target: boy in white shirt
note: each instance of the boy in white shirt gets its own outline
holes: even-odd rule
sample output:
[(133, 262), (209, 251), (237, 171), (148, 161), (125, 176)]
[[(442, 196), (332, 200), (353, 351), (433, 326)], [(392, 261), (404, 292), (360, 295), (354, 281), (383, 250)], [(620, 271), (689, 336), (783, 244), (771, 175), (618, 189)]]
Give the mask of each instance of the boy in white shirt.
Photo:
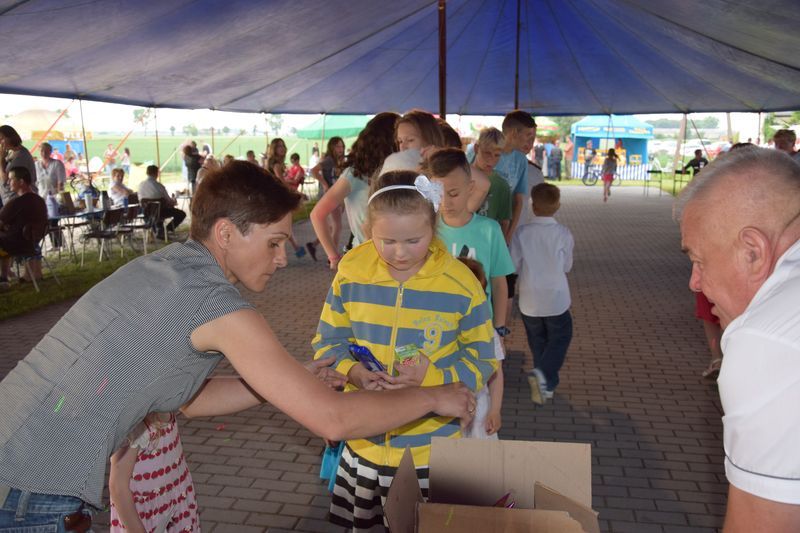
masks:
[(533, 355), (534, 368), (529, 378), (532, 402), (542, 404), (553, 397), (553, 393), (559, 382), (559, 371), (565, 359), (572, 336), (572, 319), (569, 309), (571, 301), (566, 274), (572, 269), (574, 240), (569, 229), (557, 222), (553, 217), (560, 206), (560, 190), (552, 184), (543, 183), (534, 186), (531, 192), (531, 200), (534, 216), (531, 222), (520, 227), (512, 237), (511, 256), (519, 277), (519, 305), (530, 349)]

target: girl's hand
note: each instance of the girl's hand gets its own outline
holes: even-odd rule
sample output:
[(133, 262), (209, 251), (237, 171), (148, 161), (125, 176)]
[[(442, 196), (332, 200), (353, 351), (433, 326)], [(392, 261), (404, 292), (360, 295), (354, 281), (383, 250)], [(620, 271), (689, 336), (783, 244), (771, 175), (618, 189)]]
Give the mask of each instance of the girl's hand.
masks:
[(502, 424), (501, 419), (501, 414), (499, 410), (492, 410), (488, 415), (486, 420), (486, 424), (485, 428), (488, 435), (492, 435), (496, 433), (500, 429)]
[(365, 368), (361, 363), (356, 363), (348, 373), (348, 381), (360, 389), (367, 390), (381, 390), (380, 382), (383, 380), (382, 376), (378, 373), (372, 372)]
[(334, 257), (328, 257), (329, 265), (330, 270), (336, 271), (338, 268), (338, 264), (341, 260), (341, 256), (336, 256)]
[(394, 365), (399, 375), (395, 377), (387, 376), (383, 379), (396, 387), (383, 387), (388, 389), (393, 388), (400, 388), (410, 386), (421, 386), (430, 364), (430, 360), (424, 354), (420, 353), (418, 363), (414, 365)]

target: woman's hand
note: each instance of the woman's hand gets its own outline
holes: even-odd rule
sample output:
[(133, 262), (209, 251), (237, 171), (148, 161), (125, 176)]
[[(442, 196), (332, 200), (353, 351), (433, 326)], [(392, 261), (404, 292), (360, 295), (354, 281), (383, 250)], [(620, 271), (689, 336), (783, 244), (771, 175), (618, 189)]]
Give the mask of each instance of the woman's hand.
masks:
[(348, 380), (354, 385), (360, 389), (365, 390), (382, 390), (381, 382), (384, 380), (380, 373), (372, 372), (367, 369), (360, 363), (358, 363), (352, 367), (347, 376)]
[(434, 407), (432, 411), (441, 416), (454, 417), (460, 418), (462, 429), (469, 425), (474, 417), (476, 406), (476, 399), (474, 394), (467, 386), (462, 383), (452, 383), (452, 384), (430, 387), (421, 388), (420, 390), (433, 395), (434, 403)]
[(334, 364), (336, 360), (335, 355), (317, 360), (309, 361), (303, 365), (316, 377), (322, 381), (328, 386), (333, 389), (341, 389), (347, 382), (347, 377), (333, 369), (329, 367)]

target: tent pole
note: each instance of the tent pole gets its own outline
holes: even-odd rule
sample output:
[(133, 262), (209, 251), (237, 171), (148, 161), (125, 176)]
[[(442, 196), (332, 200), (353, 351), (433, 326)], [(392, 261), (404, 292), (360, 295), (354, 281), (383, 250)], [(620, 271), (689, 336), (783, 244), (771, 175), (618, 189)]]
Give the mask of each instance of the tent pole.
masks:
[(731, 118), (731, 113), (727, 111), (726, 115), (727, 127), (727, 133), (728, 139), (727, 139), (729, 143), (733, 144), (733, 134)]
[(215, 153), (215, 134), (214, 127), (212, 124), (211, 129), (211, 143), (212, 153)]
[(268, 119), (266, 113), (264, 113), (265, 127), (265, 148), (264, 153), (262, 159), (262, 165), (264, 168), (268, 168), (269, 147)]
[(161, 168), (160, 151), (160, 145), (158, 129), (157, 118), (157, 108), (153, 107), (156, 142), (157, 161), (157, 165)]
[(323, 113), (323, 117), (321, 135), (320, 152), (320, 156), (321, 158), (321, 153), (325, 148), (324, 149), (325, 143), (325, 126), (327, 113)]
[(446, 34), (446, 0), (438, 0), (438, 23), (439, 45), (439, 57), (438, 61), (439, 67), (439, 115), (441, 119), (446, 120), (446, 94), (447, 90), (446, 67), (447, 43)]
[(516, 32), (515, 55), (515, 71), (514, 94), (514, 109), (519, 109), (519, 87), (520, 45), (521, 23), (521, 0), (517, 0), (517, 17)]
[(79, 104), (81, 120), (81, 124), (82, 134), (84, 145), (83, 153), (86, 164), (86, 168), (87, 176), (90, 176), (89, 170), (89, 166), (88, 145), (86, 133), (85, 128), (84, 118), (82, 104), (82, 99), (79, 99)]
[(762, 125), (763, 113), (759, 110), (758, 117), (758, 129), (757, 134), (756, 145), (759, 146), (761, 145)]
[[(672, 193), (675, 197), (676, 189), (676, 182), (677, 180), (676, 175), (678, 170), (677, 166), (678, 160), (681, 156), (682, 144), (685, 143), (687, 132), (687, 115), (685, 112), (682, 119), (679, 133), (676, 145), (676, 149), (673, 160), (673, 189)], [(681, 167), (681, 173), (683, 170)]]

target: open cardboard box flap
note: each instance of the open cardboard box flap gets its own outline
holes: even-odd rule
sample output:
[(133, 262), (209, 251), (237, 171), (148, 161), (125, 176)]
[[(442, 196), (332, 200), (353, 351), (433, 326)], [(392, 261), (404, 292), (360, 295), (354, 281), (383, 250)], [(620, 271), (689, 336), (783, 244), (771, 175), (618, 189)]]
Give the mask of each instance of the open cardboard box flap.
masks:
[[(430, 462), (430, 501), (439, 504), (448, 504), (445, 521), (464, 520), (474, 524), (473, 515), (486, 516), (496, 529), (470, 529), (492, 531), (517, 531), (517, 522), (527, 527), (536, 522), (537, 528), (530, 531), (573, 531), (562, 527), (579, 527), (574, 531), (599, 532), (596, 512), (591, 510), (591, 454), (589, 444), (433, 438)], [(444, 513), (440, 508), (429, 510), (430, 505), (423, 502), (411, 455), (407, 449), (389, 491), (384, 511), (392, 533), (415, 533), (423, 522), (430, 524)], [(492, 508), (497, 499), (512, 491), (517, 510), (529, 513), (502, 513), (508, 509)]]
[(443, 531), (494, 533), (584, 533), (581, 525), (563, 512), (516, 509), (494, 508), (427, 503), (418, 506), (418, 533), (439, 533)]
[(437, 503), (452, 503), (464, 505), (492, 506), (502, 496), (511, 490), (517, 507), (534, 509), (534, 485), (539, 482), (564, 496), (587, 507), (591, 507), (591, 453), (589, 444), (518, 441), (496, 441), (480, 439), (459, 439), (433, 438), (430, 461), (430, 499)]

